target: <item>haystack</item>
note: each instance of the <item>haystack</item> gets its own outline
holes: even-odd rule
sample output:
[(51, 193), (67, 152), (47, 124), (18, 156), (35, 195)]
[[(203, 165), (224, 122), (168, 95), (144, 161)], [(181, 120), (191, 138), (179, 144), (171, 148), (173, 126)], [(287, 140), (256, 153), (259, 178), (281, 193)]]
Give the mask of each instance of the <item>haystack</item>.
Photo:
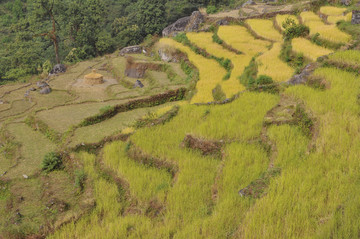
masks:
[(84, 79), (84, 83), (90, 85), (96, 85), (104, 83), (103, 75), (96, 73), (96, 70), (92, 70), (92, 73), (91, 73), (87, 75), (85, 75)]

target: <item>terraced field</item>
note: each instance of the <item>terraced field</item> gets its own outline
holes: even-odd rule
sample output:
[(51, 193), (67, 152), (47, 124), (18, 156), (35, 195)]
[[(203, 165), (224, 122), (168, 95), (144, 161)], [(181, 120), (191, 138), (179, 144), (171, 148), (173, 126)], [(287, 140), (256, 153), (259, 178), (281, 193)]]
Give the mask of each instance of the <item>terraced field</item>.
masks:
[[(125, 74), (129, 64), (128, 58), (115, 55), (80, 63), (69, 68), (67, 73), (53, 77), (48, 81), (53, 90), (51, 94), (44, 96), (32, 91), (25, 99), (23, 93), (35, 83), (0, 86), (2, 97), (0, 147), (0, 208), (0, 230), (5, 236), (25, 232), (29, 235), (63, 239), (68, 238), (357, 238), (360, 231), (359, 208), (360, 192), (360, 131), (359, 78), (360, 52), (356, 50), (342, 50), (318, 45), (310, 37), (319, 32), (321, 38), (337, 43), (349, 43), (352, 36), (339, 30), (335, 24), (329, 25), (313, 12), (302, 12), (299, 20), (293, 15), (278, 15), (271, 19), (248, 19), (241, 25), (220, 26), (207, 32), (194, 32), (183, 34), (181, 43), (177, 38), (161, 38), (154, 49), (167, 53), (174, 63), (164, 63), (142, 55), (132, 55), (135, 63), (154, 64), (141, 80), (145, 88), (132, 88), (137, 79)], [(298, 37), (284, 41), (282, 23), (289, 17), (310, 27), (310, 36)], [(106, 86), (95, 88), (78, 87), (78, 80), (96, 67), (110, 83)], [(47, 174), (40, 170), (45, 155), (53, 151), (61, 152), (64, 167)], [(305, 84), (293, 83), (292, 78), (301, 62), (303, 69), (308, 62), (317, 62), (316, 69), (304, 78)], [(340, 18), (345, 9), (326, 6), (320, 9), (321, 14)], [(248, 77), (247, 85), (239, 79)]]
[(319, 16), (312, 12), (302, 12), (300, 15), (302, 22), (310, 28), (310, 35), (314, 35), (319, 32), (321, 38), (322, 38), (331, 42), (337, 43), (341, 43), (345, 44), (349, 42), (351, 40), (351, 36), (341, 31), (334, 25), (327, 25), (323, 22)]

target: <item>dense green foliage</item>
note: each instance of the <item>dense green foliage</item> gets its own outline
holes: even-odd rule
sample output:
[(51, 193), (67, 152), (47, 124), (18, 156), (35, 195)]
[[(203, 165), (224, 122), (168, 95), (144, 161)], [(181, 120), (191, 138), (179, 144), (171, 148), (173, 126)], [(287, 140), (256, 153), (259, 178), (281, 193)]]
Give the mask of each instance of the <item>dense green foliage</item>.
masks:
[(86, 0), (82, 1), (78, 0), (17, 0), (13, 1), (1, 0), (0, 5), (0, 80), (15, 80), (30, 74), (47, 73), (53, 64), (60, 62), (74, 63), (86, 59), (112, 52), (116, 49), (129, 45), (138, 44), (149, 34), (161, 34), (162, 29), (181, 17), (189, 15), (200, 6), (209, 4), (213, 5), (226, 4), (234, 1), (202, 0), (182, 0), (178, 1), (170, 0)]
[(57, 169), (60, 169), (62, 165), (62, 162), (61, 157), (58, 153), (54, 152), (51, 152), (45, 155), (41, 166), (43, 171), (47, 173), (48, 173)]
[(308, 36), (310, 31), (309, 27), (302, 24), (296, 24), (295, 20), (291, 18), (287, 18), (285, 22), (282, 25), (285, 30), (283, 34), (285, 39), (290, 39), (298, 37), (304, 37)]

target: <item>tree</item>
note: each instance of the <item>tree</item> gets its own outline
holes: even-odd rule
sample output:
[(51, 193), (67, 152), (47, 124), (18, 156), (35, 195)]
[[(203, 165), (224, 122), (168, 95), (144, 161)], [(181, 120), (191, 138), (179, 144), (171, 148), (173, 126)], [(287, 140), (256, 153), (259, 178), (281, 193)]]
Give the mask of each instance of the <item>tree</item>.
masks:
[[(58, 0), (34, 0), (33, 5), (33, 14), (31, 19), (32, 29), (41, 29), (39, 34), (38, 32), (33, 36), (38, 36), (45, 37), (49, 38), (52, 42), (54, 46), (56, 61), (59, 65), (60, 61), (59, 52), (59, 42), (57, 32), (57, 30), (60, 26), (56, 19), (57, 13), (61, 13), (62, 6), (61, 5), (65, 2)], [(42, 26), (41, 22), (46, 22), (50, 22), (51, 26), (50, 30), (45, 30)], [(34, 30), (37, 31), (39, 30)]]
[(139, 0), (137, 4), (136, 11), (136, 18), (137, 24), (140, 28), (141, 35), (144, 37), (150, 34), (159, 34), (166, 25), (166, 17), (165, 6), (166, 0)]

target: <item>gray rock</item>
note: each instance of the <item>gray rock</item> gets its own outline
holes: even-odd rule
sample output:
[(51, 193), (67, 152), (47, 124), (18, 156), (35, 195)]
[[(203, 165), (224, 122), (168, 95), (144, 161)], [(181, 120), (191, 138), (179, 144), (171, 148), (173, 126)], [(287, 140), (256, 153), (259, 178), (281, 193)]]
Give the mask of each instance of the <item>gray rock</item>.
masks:
[(198, 11), (194, 11), (191, 16), (182, 18), (178, 20), (174, 23), (165, 28), (162, 32), (163, 37), (174, 36), (181, 32), (187, 31), (189, 32), (198, 30), (200, 25), (204, 22), (204, 18), (202, 14)]
[(160, 49), (159, 48), (158, 53), (162, 61), (169, 62), (174, 62), (176, 63), (180, 61), (178, 60), (176, 55), (171, 52), (166, 50), (167, 49)]
[(48, 94), (52, 92), (52, 89), (48, 86), (43, 88), (38, 92), (41, 94)]
[(134, 83), (134, 88), (143, 88), (144, 87), (143, 83), (139, 80), (136, 80), (135, 85)]
[(29, 178), (25, 173), (23, 176), (24, 179), (28, 179)]
[(341, 4), (342, 4), (346, 6), (347, 6), (351, 5), (352, 1), (353, 0), (341, 0)]
[(138, 45), (134, 45), (136, 46), (132, 46), (126, 47), (120, 50), (120, 55), (131, 54), (141, 54), (143, 51), (143, 47)]
[(360, 24), (360, 10), (353, 10), (352, 13), (352, 19), (351, 23), (354, 24)]
[(37, 87), (42, 88), (49, 86), (45, 81), (39, 81), (36, 83)]
[(242, 7), (248, 6), (251, 5), (256, 5), (256, 4), (253, 0), (249, 0), (243, 4), (242, 3)]
[(53, 75), (59, 74), (61, 73), (65, 73), (66, 71), (66, 66), (62, 64), (58, 64), (54, 66), (52, 70), (51, 70), (49, 74), (50, 76)]
[(293, 76), (287, 83), (291, 85), (303, 84), (307, 82), (308, 78), (313, 72), (316, 68), (318, 64), (316, 63), (310, 63), (303, 69), (301, 73)]
[(32, 91), (36, 91), (36, 88), (33, 87), (28, 90)]
[(229, 25), (229, 21), (225, 19), (220, 19), (222, 20), (219, 20), (215, 23), (220, 26), (226, 25)]

